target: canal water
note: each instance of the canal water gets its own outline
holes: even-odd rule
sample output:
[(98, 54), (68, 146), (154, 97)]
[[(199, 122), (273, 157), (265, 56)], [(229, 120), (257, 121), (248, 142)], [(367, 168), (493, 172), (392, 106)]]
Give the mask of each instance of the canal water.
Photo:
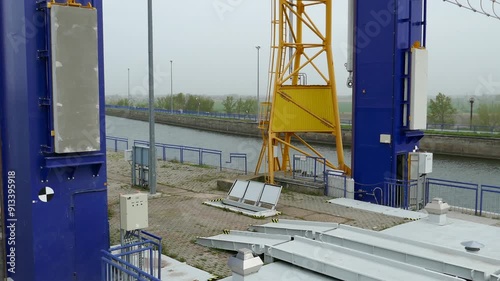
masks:
[[(221, 150), (225, 158), (223, 161), (227, 161), (230, 153), (243, 153), (247, 154), (248, 164), (249, 171), (253, 171), (256, 165), (263, 140), (256, 138), (244, 137), (210, 132), (186, 128), (156, 124), (156, 142), (161, 143), (199, 147), (218, 150)], [(433, 173), (428, 176), (435, 178), (457, 181), (500, 186), (500, 160), (481, 159), (455, 156), (438, 155), (434, 155)], [(107, 135), (111, 136), (128, 138), (129, 141), (138, 140), (148, 140), (149, 132), (148, 123), (129, 119), (107, 116), (106, 119), (106, 129)], [(336, 153), (333, 146), (321, 145), (314, 145), (326, 158), (336, 160)], [(345, 157), (347, 164), (350, 164), (350, 150), (348, 147), (345, 151)]]

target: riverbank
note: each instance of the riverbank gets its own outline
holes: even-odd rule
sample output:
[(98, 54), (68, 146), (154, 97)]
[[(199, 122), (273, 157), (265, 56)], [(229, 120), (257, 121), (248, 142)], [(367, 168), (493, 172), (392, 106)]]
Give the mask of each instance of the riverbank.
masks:
[[(427, 134), (421, 141), (421, 150), (430, 151), (437, 154), (452, 155), (489, 159), (500, 159), (500, 138), (487, 138), (464, 136), (455, 136)], [(249, 120), (221, 119), (202, 117), (187, 115), (175, 115), (156, 113), (156, 123), (215, 132), (234, 135), (261, 138), (261, 135), (255, 123)], [(106, 108), (106, 115), (142, 121), (148, 121), (148, 116), (146, 111), (132, 111), (124, 109)], [(308, 133), (300, 135), (307, 141), (316, 144), (323, 144), (330, 145), (335, 143), (333, 136), (325, 134)], [(352, 140), (352, 134), (350, 130), (343, 130), (342, 137), (344, 146), (350, 147)]]

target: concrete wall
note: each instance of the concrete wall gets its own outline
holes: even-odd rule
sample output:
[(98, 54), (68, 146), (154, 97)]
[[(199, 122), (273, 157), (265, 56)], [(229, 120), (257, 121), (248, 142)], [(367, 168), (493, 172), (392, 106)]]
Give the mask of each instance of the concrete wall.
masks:
[[(458, 136), (426, 135), (421, 142), (421, 149), (438, 154), (455, 155), (470, 157), (500, 159), (500, 138), (462, 137)], [(247, 120), (221, 119), (215, 119), (201, 117), (181, 115), (175, 115), (156, 113), (156, 123), (210, 131), (251, 137), (262, 138), (255, 122)], [(144, 121), (148, 121), (148, 116), (146, 111), (131, 111), (120, 109), (113, 109), (109, 108), (105, 110), (107, 115)], [(305, 140), (311, 143), (322, 144), (334, 144), (335, 142), (331, 135), (323, 134), (310, 133), (301, 135)], [(351, 131), (343, 131), (343, 140), (344, 146), (350, 146), (352, 139)]]
[(478, 158), (500, 159), (500, 138), (463, 137), (457, 136), (431, 135), (426, 135), (421, 141), (421, 149), (429, 151), (438, 154), (454, 155)]

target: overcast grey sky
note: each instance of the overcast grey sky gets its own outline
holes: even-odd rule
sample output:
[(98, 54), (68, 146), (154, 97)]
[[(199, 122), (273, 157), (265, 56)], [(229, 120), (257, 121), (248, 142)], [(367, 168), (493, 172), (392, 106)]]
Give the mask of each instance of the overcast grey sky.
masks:
[[(173, 60), (174, 93), (182, 92), (198, 95), (227, 95), (232, 94), (256, 96), (257, 52), (255, 46), (261, 45), (261, 98), (266, 92), (270, 38), (271, 0), (196, 0), (176, 1), (154, 0), (155, 67), (157, 76), (156, 95), (170, 94), (170, 60)], [(500, 46), (500, 21), (463, 9), (442, 1), (428, 0), (428, 29), (427, 48), (429, 52), (429, 95), (435, 96), (439, 91), (449, 95), (500, 94), (500, 57), (498, 53)], [(147, 94), (147, 0), (131, 1), (105, 0), (104, 5), (105, 55), (106, 95), (127, 94), (127, 69), (131, 68), (131, 94)], [(344, 66), (346, 61), (345, 50), (347, 39), (347, 6), (345, 0), (333, 0), (333, 47), (338, 93), (343, 96), (350, 93), (345, 84), (347, 73)]]

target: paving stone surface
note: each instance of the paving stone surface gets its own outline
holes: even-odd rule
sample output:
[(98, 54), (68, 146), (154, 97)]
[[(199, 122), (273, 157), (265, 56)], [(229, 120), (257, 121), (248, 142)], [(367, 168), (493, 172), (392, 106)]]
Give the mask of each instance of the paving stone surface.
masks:
[[(225, 197), (226, 192), (217, 189), (217, 180), (222, 178), (233, 179), (244, 175), (231, 171), (220, 171), (216, 169), (185, 164), (165, 162), (159, 161), (158, 166), (158, 191), (162, 195), (149, 200), (149, 227), (147, 231), (162, 237), (165, 248), (164, 252), (169, 256), (211, 273), (218, 276), (229, 276), (230, 272), (226, 265), (229, 257), (232, 253), (207, 248), (195, 244), (196, 238), (217, 235), (222, 233), (224, 229), (239, 230), (246, 230), (251, 224), (262, 224), (271, 222), (271, 218), (263, 219), (256, 219), (201, 204), (205, 201)], [(404, 222), (403, 219), (354, 209), (335, 205), (326, 202), (330, 197), (303, 194), (284, 190), (276, 209), (282, 212), (281, 219), (298, 219), (341, 223), (373, 230), (381, 230)], [(108, 153), (108, 176), (111, 242), (115, 244), (119, 243), (119, 194), (135, 193), (142, 190), (130, 187), (130, 164), (124, 160), (122, 153)]]

